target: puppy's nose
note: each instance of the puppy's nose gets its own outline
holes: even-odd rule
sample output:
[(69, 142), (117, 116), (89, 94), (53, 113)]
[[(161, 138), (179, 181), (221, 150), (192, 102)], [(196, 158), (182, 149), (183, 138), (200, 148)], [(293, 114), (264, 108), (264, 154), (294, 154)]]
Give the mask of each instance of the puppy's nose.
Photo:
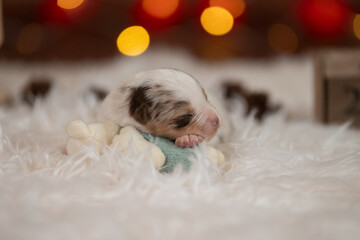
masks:
[(218, 116), (216, 114), (212, 112), (212, 113), (208, 115), (207, 121), (216, 131), (219, 127), (220, 125), (220, 122)]
[(219, 119), (216, 117), (215, 119), (211, 120), (210, 121), (211, 124), (216, 131), (218, 129), (220, 124), (219, 123)]
[(219, 120), (217, 117), (212, 123), (213, 127), (217, 129), (218, 129), (220, 124), (219, 125)]

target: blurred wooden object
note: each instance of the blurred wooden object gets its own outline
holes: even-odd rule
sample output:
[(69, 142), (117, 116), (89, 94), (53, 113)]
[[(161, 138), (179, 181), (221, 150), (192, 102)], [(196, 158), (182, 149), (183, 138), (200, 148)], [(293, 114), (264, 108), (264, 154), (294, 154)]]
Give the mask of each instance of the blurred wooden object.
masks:
[(352, 120), (352, 126), (360, 127), (360, 49), (349, 49), (347, 50), (329, 50), (320, 52), (316, 55), (315, 66), (315, 71), (316, 75), (315, 80), (315, 106), (316, 116), (319, 121), (326, 123), (339, 123)]

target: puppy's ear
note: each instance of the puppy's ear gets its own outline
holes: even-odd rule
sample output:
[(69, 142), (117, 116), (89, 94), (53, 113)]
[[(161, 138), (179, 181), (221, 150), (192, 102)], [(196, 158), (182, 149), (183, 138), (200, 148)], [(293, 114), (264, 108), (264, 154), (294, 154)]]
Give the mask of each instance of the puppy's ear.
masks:
[(152, 110), (153, 102), (148, 93), (151, 87), (147, 86), (142, 86), (140, 87), (131, 88), (129, 98), (129, 115), (135, 119), (138, 122), (145, 125), (147, 123), (151, 120), (152, 116)]

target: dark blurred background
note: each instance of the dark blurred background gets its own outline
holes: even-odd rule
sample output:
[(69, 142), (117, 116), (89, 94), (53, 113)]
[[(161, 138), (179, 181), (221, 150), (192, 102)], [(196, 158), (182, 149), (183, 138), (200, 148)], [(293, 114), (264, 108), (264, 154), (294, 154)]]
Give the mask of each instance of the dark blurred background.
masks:
[[(221, 60), (236, 57), (249, 57), (258, 58), (269, 57), (279, 54), (297, 54), (310, 50), (321, 48), (347, 48), (360, 46), (360, 18), (357, 14), (360, 10), (360, 0), (224, 0), (220, 1), (204, 0), (176, 0), (175, 10), (168, 16), (157, 17), (150, 14), (144, 8), (143, 0), (72, 0), (81, 4), (71, 9), (60, 8), (61, 0), (2, 0), (3, 9), (4, 41), (0, 49), (0, 59), (14, 59), (43, 61), (54, 60), (97, 60), (111, 58), (120, 54), (116, 45), (116, 40), (121, 31), (132, 25), (141, 25), (149, 32), (151, 41), (149, 49), (161, 45), (184, 47), (200, 58)], [(234, 15), (234, 26), (228, 34), (221, 36), (212, 36), (203, 29), (200, 23), (200, 14), (212, 4), (225, 8)], [(155, 0), (150, 5), (161, 11), (166, 11), (166, 7), (171, 0)], [(232, 13), (240, 6), (245, 7), (238, 17)]]

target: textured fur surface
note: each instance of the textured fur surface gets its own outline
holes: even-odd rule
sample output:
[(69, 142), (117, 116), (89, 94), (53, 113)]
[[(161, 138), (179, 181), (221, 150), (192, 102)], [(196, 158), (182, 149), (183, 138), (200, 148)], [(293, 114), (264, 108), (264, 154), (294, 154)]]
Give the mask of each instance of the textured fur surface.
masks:
[[(54, 63), (45, 65), (0, 62), (0, 87), (16, 94), (30, 76), (47, 74), (56, 80), (56, 86), (46, 101), (38, 101), (32, 109), (21, 103), (15, 103), (14, 108), (0, 108), (0, 240), (47, 239), (222, 239), (357, 239), (360, 234), (360, 133), (346, 125), (323, 126), (312, 122), (312, 70), (310, 57), (306, 56), (299, 59), (277, 59), (269, 62), (233, 61), (217, 64), (200, 62), (180, 52), (153, 51), (136, 58), (124, 58), (100, 64), (88, 63), (67, 66)], [(283, 112), (270, 117), (261, 125), (251, 118), (242, 119), (240, 106), (233, 104), (231, 118), (236, 122), (233, 137), (229, 143), (217, 146), (227, 154), (228, 161), (220, 169), (211, 165), (204, 156), (197, 156), (189, 173), (183, 174), (176, 172), (170, 175), (161, 174), (152, 167), (147, 157), (132, 159), (111, 148), (105, 150), (104, 155), (100, 156), (91, 148), (84, 148), (85, 158), (68, 157), (63, 151), (66, 138), (64, 129), (67, 122), (74, 119), (81, 119), (87, 122), (94, 121), (99, 106), (93, 96), (86, 93), (87, 88), (94, 85), (103, 86), (109, 89), (123, 77), (140, 70), (158, 67), (176, 67), (194, 75), (206, 89), (217, 90), (219, 81), (224, 78), (242, 78), (248, 88), (267, 90), (275, 100), (283, 105)]]

